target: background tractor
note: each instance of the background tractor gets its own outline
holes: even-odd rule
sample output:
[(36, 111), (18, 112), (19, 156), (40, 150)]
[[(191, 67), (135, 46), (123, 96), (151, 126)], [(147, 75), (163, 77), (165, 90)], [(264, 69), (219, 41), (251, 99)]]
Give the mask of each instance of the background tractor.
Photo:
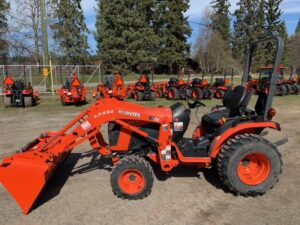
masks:
[(151, 83), (147, 72), (145, 70), (142, 75), (140, 77), (138, 81), (135, 85), (135, 90), (134, 97), (136, 101), (151, 100), (155, 100), (156, 98), (156, 87), (152, 85), (153, 83), (153, 77)]
[(214, 91), (213, 89), (206, 79), (194, 78), (191, 83), (190, 86), (191, 92), (191, 96), (196, 99), (200, 100), (203, 99), (212, 99), (214, 96)]
[(233, 83), (234, 72), (232, 67), (231, 69), (231, 80), (227, 78), (227, 74), (228, 75), (226, 70), (224, 71), (223, 78), (216, 78), (214, 82), (213, 83), (213, 79), (214, 75), (212, 73), (211, 78), (211, 82), (212, 86), (211, 86), (214, 91), (214, 97), (218, 99), (223, 99), (224, 95), (228, 88), (228, 87), (232, 87)]
[(107, 79), (105, 84), (102, 83), (98, 85), (96, 89), (94, 89), (93, 94), (93, 98), (98, 98), (96, 99), (105, 98), (109, 98), (113, 97), (119, 100), (122, 100), (127, 97), (127, 91), (128, 93), (127, 87), (124, 83), (121, 72), (120, 71), (116, 71), (113, 75), (110, 75)]
[(39, 95), (37, 91), (34, 91), (30, 81), (27, 85), (26, 82), (27, 81), (19, 80), (14, 81), (12, 77), (8, 75), (7, 75), (4, 81), (4, 103), (5, 107), (15, 106), (28, 107), (35, 106), (37, 103), (39, 99)]
[(71, 104), (83, 104), (87, 103), (86, 97), (88, 88), (84, 87), (84, 86), (80, 81), (77, 75), (78, 74), (73, 74), (73, 75), (72, 79), (71, 77), (67, 78), (65, 83), (59, 90), (58, 88), (58, 93), (62, 104), (64, 105)]

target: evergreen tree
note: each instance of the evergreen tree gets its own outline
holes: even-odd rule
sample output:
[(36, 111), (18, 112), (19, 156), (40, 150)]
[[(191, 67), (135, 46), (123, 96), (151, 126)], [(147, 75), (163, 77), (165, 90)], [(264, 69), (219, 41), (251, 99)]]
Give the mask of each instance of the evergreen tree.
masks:
[(284, 48), (284, 52), (282, 60), (282, 63), (287, 66), (290, 65), (290, 54), (289, 37), (287, 31), (285, 20), (280, 23), (279, 31), (279, 33), (278, 31), (280, 37), (283, 38), (285, 44)]
[(256, 17), (255, 21), (256, 21), (255, 27), (255, 31), (257, 38), (264, 38), (266, 35), (265, 29), (266, 23), (266, 18), (264, 9), (265, 1), (266, 0), (260, 0), (258, 4), (257, 13), (256, 12)]
[[(285, 22), (280, 19), (282, 12), (280, 9), (280, 5), (282, 1), (283, 0), (269, 0), (265, 2), (266, 25), (266, 35), (269, 36), (277, 35), (283, 38), (285, 45), (283, 57), (282, 62), (283, 64), (288, 65), (290, 62), (289, 56), (290, 54), (289, 52), (290, 50), (288, 46), (288, 36)], [(267, 63), (269, 63), (273, 62), (272, 53), (273, 52), (275, 51), (274, 47), (272, 48), (271, 46), (267, 46), (269, 53), (267, 58), (266, 56)]]
[(154, 4), (153, 0), (136, 1), (132, 0), (121, 1), (115, 0), (107, 1), (109, 0), (103, 0), (98, 3), (99, 4), (96, 25), (96, 31), (95, 35), (97, 43), (98, 52), (102, 59), (109, 60), (115, 60), (120, 61), (126, 65), (131, 67), (135, 66), (141, 62), (154, 62), (158, 47), (158, 37), (155, 33), (152, 24), (152, 17)]
[(214, 0), (211, 2), (213, 10), (212, 21), (211, 25), (213, 31), (218, 31), (218, 32), (222, 37), (225, 42), (228, 43), (228, 49), (230, 48), (231, 36), (230, 22), (231, 23), (229, 12), (230, 4), (228, 0)]
[(55, 17), (57, 18), (55, 22), (52, 26), (54, 33), (54, 39), (58, 42), (59, 46), (63, 53), (66, 58), (66, 63), (81, 64), (86, 64), (89, 56), (88, 50), (89, 46), (88, 47), (87, 36), (88, 30), (85, 23), (84, 18), (83, 12), (81, 6), (81, 0), (52, 0), (55, 6), (54, 11)]
[(168, 64), (170, 68), (177, 64), (183, 64), (187, 55), (189, 54), (190, 50), (190, 46), (187, 42), (187, 38), (191, 35), (191, 30), (190, 26), (188, 22), (188, 17), (184, 16), (184, 13), (188, 10), (189, 6), (189, 0), (156, 0), (156, 8), (154, 16), (154, 23), (153, 21), (155, 32), (158, 34), (160, 42), (160, 51), (158, 55), (158, 63)]
[(265, 5), (266, 23), (266, 33), (268, 36), (277, 35), (279, 34), (279, 31), (282, 23), (280, 17), (282, 15), (282, 11), (280, 9), (280, 5), (282, 1), (283, 0), (267, 0), (269, 1), (265, 1)]
[(239, 7), (234, 13), (235, 19), (233, 27), (234, 27), (233, 38), (233, 54), (234, 58), (240, 61), (243, 61), (244, 57), (247, 53), (249, 44), (256, 40), (258, 35), (256, 28), (258, 23), (258, 17), (257, 15), (259, 11), (259, 0), (247, 1), (249, 0), (242, 0), (237, 4)]
[(7, 50), (8, 46), (6, 41), (4, 37), (5, 33), (6, 33), (8, 28), (7, 19), (5, 13), (10, 9), (10, 5), (4, 0), (0, 0), (0, 55), (3, 61), (4, 60), (5, 60), (7, 52)]
[(299, 33), (300, 31), (300, 17), (299, 19), (295, 30), (295, 34)]

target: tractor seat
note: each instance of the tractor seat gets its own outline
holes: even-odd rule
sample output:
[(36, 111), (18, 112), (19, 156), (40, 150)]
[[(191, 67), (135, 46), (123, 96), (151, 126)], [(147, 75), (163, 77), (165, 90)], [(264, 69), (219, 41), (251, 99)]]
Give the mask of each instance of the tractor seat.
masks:
[(252, 94), (252, 92), (248, 92), (244, 86), (240, 85), (233, 88), (235, 89), (228, 88), (224, 96), (223, 100), (223, 104), (225, 108), (224, 110), (218, 111), (213, 111), (204, 115), (202, 118), (202, 124), (206, 127), (210, 128), (210, 130), (214, 131), (223, 124), (221, 120), (223, 119), (221, 118), (227, 118), (225, 119), (241, 116), (246, 109), (250, 101)]

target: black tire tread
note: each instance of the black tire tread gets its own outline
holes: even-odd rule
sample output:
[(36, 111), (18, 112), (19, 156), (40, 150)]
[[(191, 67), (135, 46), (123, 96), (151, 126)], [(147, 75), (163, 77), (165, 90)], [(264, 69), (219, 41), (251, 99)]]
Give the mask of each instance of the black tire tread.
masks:
[(32, 96), (28, 96), (24, 97), (24, 103), (25, 107), (29, 107), (33, 106), (33, 100)]
[[(144, 158), (138, 156), (130, 155), (132, 156), (128, 156), (124, 157), (118, 161), (111, 174), (111, 180), (110, 180), (112, 188), (113, 193), (118, 197), (124, 199), (137, 200), (142, 199), (148, 196), (151, 192), (153, 184), (154, 176), (153, 170), (149, 162), (144, 159)], [(150, 175), (150, 179), (151, 181), (148, 187), (146, 187), (146, 192), (141, 195), (134, 196), (130, 196), (126, 194), (123, 193), (117, 186), (114, 181), (114, 177), (115, 178), (118, 176), (119, 170), (123, 165), (131, 165), (129, 164), (134, 164), (132, 165), (138, 164), (144, 167)]]
[[(251, 142), (263, 142), (266, 144), (271, 146), (279, 157), (281, 165), (282, 165), (281, 155), (277, 149), (277, 147), (272, 143), (258, 135), (252, 134), (244, 134), (242, 135), (238, 135), (233, 138), (229, 139), (225, 145), (223, 147), (218, 155), (217, 160), (217, 169), (220, 179), (229, 190), (231, 192), (237, 195), (241, 195), (246, 197), (250, 196), (254, 197), (258, 195), (262, 195), (266, 192), (264, 191), (253, 191), (246, 193), (247, 194), (241, 192), (234, 188), (229, 181), (229, 178), (224, 168), (228, 166), (230, 157), (236, 150), (240, 148), (244, 145)], [(279, 178), (279, 176), (282, 172), (282, 167), (280, 167), (280, 171), (278, 175), (275, 179), (270, 189), (272, 189), (274, 185), (278, 182)]]
[(4, 96), (4, 106), (7, 107), (11, 107), (12, 106), (11, 101), (11, 97)]

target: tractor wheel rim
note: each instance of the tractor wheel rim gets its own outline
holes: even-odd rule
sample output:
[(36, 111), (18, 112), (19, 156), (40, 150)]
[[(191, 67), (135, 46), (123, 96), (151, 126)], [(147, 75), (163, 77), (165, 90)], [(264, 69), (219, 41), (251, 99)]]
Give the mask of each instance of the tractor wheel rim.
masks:
[(265, 154), (259, 153), (251, 153), (243, 158), (239, 163), (237, 169), (240, 180), (244, 183), (251, 186), (258, 185), (262, 183), (269, 177), (271, 169), (271, 164), (269, 159)]
[(171, 99), (173, 99), (175, 94), (173, 90), (170, 90), (168, 93), (168, 97)]
[(132, 195), (136, 195), (142, 192), (144, 189), (146, 185), (146, 183), (144, 175), (139, 171), (135, 169), (128, 169), (121, 173), (121, 174), (119, 178), (119, 185), (121, 189), (124, 193)]
[(192, 93), (192, 97), (196, 99), (198, 99), (199, 95), (197, 91), (193, 91)]

